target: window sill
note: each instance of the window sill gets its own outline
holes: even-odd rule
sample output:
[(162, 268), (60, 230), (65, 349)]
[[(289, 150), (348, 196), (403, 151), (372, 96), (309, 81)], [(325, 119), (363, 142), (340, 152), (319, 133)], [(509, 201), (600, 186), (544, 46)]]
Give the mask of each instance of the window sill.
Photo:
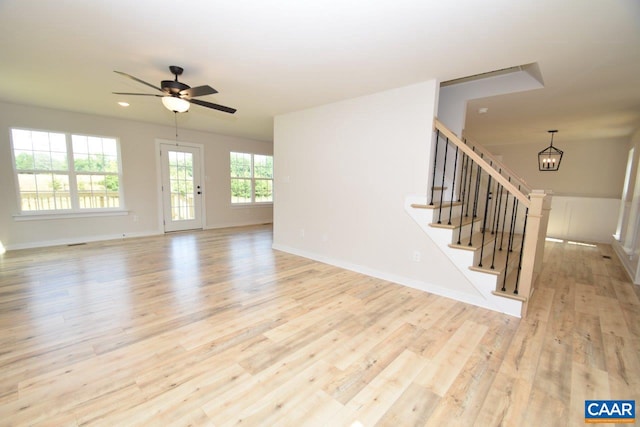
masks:
[(267, 207), (273, 207), (273, 202), (264, 202), (260, 203), (241, 203), (231, 204), (231, 209), (246, 208)]
[(86, 218), (95, 217), (120, 216), (124, 216), (129, 214), (129, 210), (112, 210), (106, 211), (102, 210), (100, 211), (74, 212), (56, 213), (24, 213), (13, 215), (14, 222), (15, 221), (50, 220), (59, 219)]

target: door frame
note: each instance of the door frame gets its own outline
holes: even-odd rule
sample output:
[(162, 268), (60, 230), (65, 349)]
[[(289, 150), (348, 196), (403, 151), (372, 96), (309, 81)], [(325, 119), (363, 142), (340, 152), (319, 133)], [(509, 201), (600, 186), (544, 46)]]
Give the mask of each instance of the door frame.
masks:
[(155, 143), (156, 171), (157, 204), (158, 226), (161, 233), (165, 235), (164, 216), (163, 196), (162, 185), (163, 187), (162, 172), (161, 145), (163, 144), (181, 147), (197, 148), (200, 152), (199, 166), (200, 172), (201, 200), (201, 207), (200, 212), (202, 220), (202, 229), (206, 229), (206, 207), (205, 162), (204, 160), (205, 152), (203, 144), (193, 143), (184, 141), (170, 140), (156, 138)]

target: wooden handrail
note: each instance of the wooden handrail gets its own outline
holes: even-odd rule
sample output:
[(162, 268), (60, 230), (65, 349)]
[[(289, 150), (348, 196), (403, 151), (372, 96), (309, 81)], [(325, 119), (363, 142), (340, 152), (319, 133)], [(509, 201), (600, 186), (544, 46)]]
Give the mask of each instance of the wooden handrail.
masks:
[(481, 145), (469, 138), (465, 138), (465, 140), (476, 148), (476, 151), (480, 151), (483, 155), (485, 159), (489, 158), (493, 163), (493, 167), (496, 168), (496, 164), (502, 171), (503, 175), (511, 178), (521, 186), (521, 191), (526, 194), (530, 194), (532, 191), (531, 187), (526, 183), (524, 179), (519, 176), (501, 161), (496, 158), (494, 154), (489, 151)]
[(434, 118), (434, 127), (439, 130), (441, 134), (445, 136), (464, 153), (476, 163), (482, 166), (483, 170), (486, 172), (504, 187), (507, 191), (513, 195), (528, 208), (531, 203), (528, 194), (523, 193), (522, 191), (499, 172), (492, 167), (476, 152), (466, 144), (456, 135), (441, 122), (436, 118)]

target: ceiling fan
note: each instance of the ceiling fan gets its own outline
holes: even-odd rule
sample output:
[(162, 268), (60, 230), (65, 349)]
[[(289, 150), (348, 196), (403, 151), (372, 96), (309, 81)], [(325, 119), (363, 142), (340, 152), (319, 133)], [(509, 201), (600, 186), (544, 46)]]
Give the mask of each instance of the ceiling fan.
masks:
[(213, 103), (196, 99), (193, 98), (206, 95), (218, 93), (218, 91), (207, 85), (191, 87), (179, 81), (178, 78), (184, 71), (181, 67), (173, 65), (168, 67), (175, 76), (175, 80), (163, 80), (160, 87), (158, 87), (121, 71), (113, 71), (116, 73), (148, 86), (163, 93), (164, 94), (131, 93), (113, 92), (113, 94), (124, 95), (149, 96), (161, 97), (164, 106), (175, 113), (188, 111), (190, 103), (232, 114), (236, 113), (236, 109)]

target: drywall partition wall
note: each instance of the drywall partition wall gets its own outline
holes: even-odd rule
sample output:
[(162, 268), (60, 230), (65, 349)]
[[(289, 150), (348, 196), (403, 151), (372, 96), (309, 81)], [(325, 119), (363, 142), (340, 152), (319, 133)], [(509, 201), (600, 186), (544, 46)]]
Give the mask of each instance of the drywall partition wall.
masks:
[[(171, 120), (166, 127), (146, 123), (19, 105), (0, 103), (0, 242), (9, 249), (70, 243), (162, 233), (161, 212), (157, 189), (156, 152), (156, 139), (175, 140), (175, 129)], [(124, 198), (127, 213), (117, 216), (92, 217), (40, 220), (16, 221), (15, 215), (19, 214), (13, 170), (11, 163), (10, 127), (17, 127), (94, 135), (114, 136), (120, 139), (123, 173)], [(273, 143), (180, 129), (178, 135), (180, 140), (204, 145), (206, 219), (205, 227), (210, 228), (272, 222), (272, 205), (252, 208), (235, 208), (230, 205), (229, 151), (251, 152), (261, 154), (273, 154)]]
[(470, 100), (543, 88), (542, 78), (538, 65), (534, 63), (456, 80), (451, 82), (443, 83), (440, 90), (437, 113), (438, 119), (457, 135), (461, 138), (465, 125), (467, 102)]
[(274, 126), (275, 195), (274, 210), (274, 248), (312, 258), (350, 269), (441, 294), (460, 295), (468, 300), (479, 297), (477, 292), (404, 210), (404, 201), (407, 194), (426, 194), (432, 127), (437, 95), (437, 82), (433, 80), (423, 83), (287, 114), (276, 116)]

